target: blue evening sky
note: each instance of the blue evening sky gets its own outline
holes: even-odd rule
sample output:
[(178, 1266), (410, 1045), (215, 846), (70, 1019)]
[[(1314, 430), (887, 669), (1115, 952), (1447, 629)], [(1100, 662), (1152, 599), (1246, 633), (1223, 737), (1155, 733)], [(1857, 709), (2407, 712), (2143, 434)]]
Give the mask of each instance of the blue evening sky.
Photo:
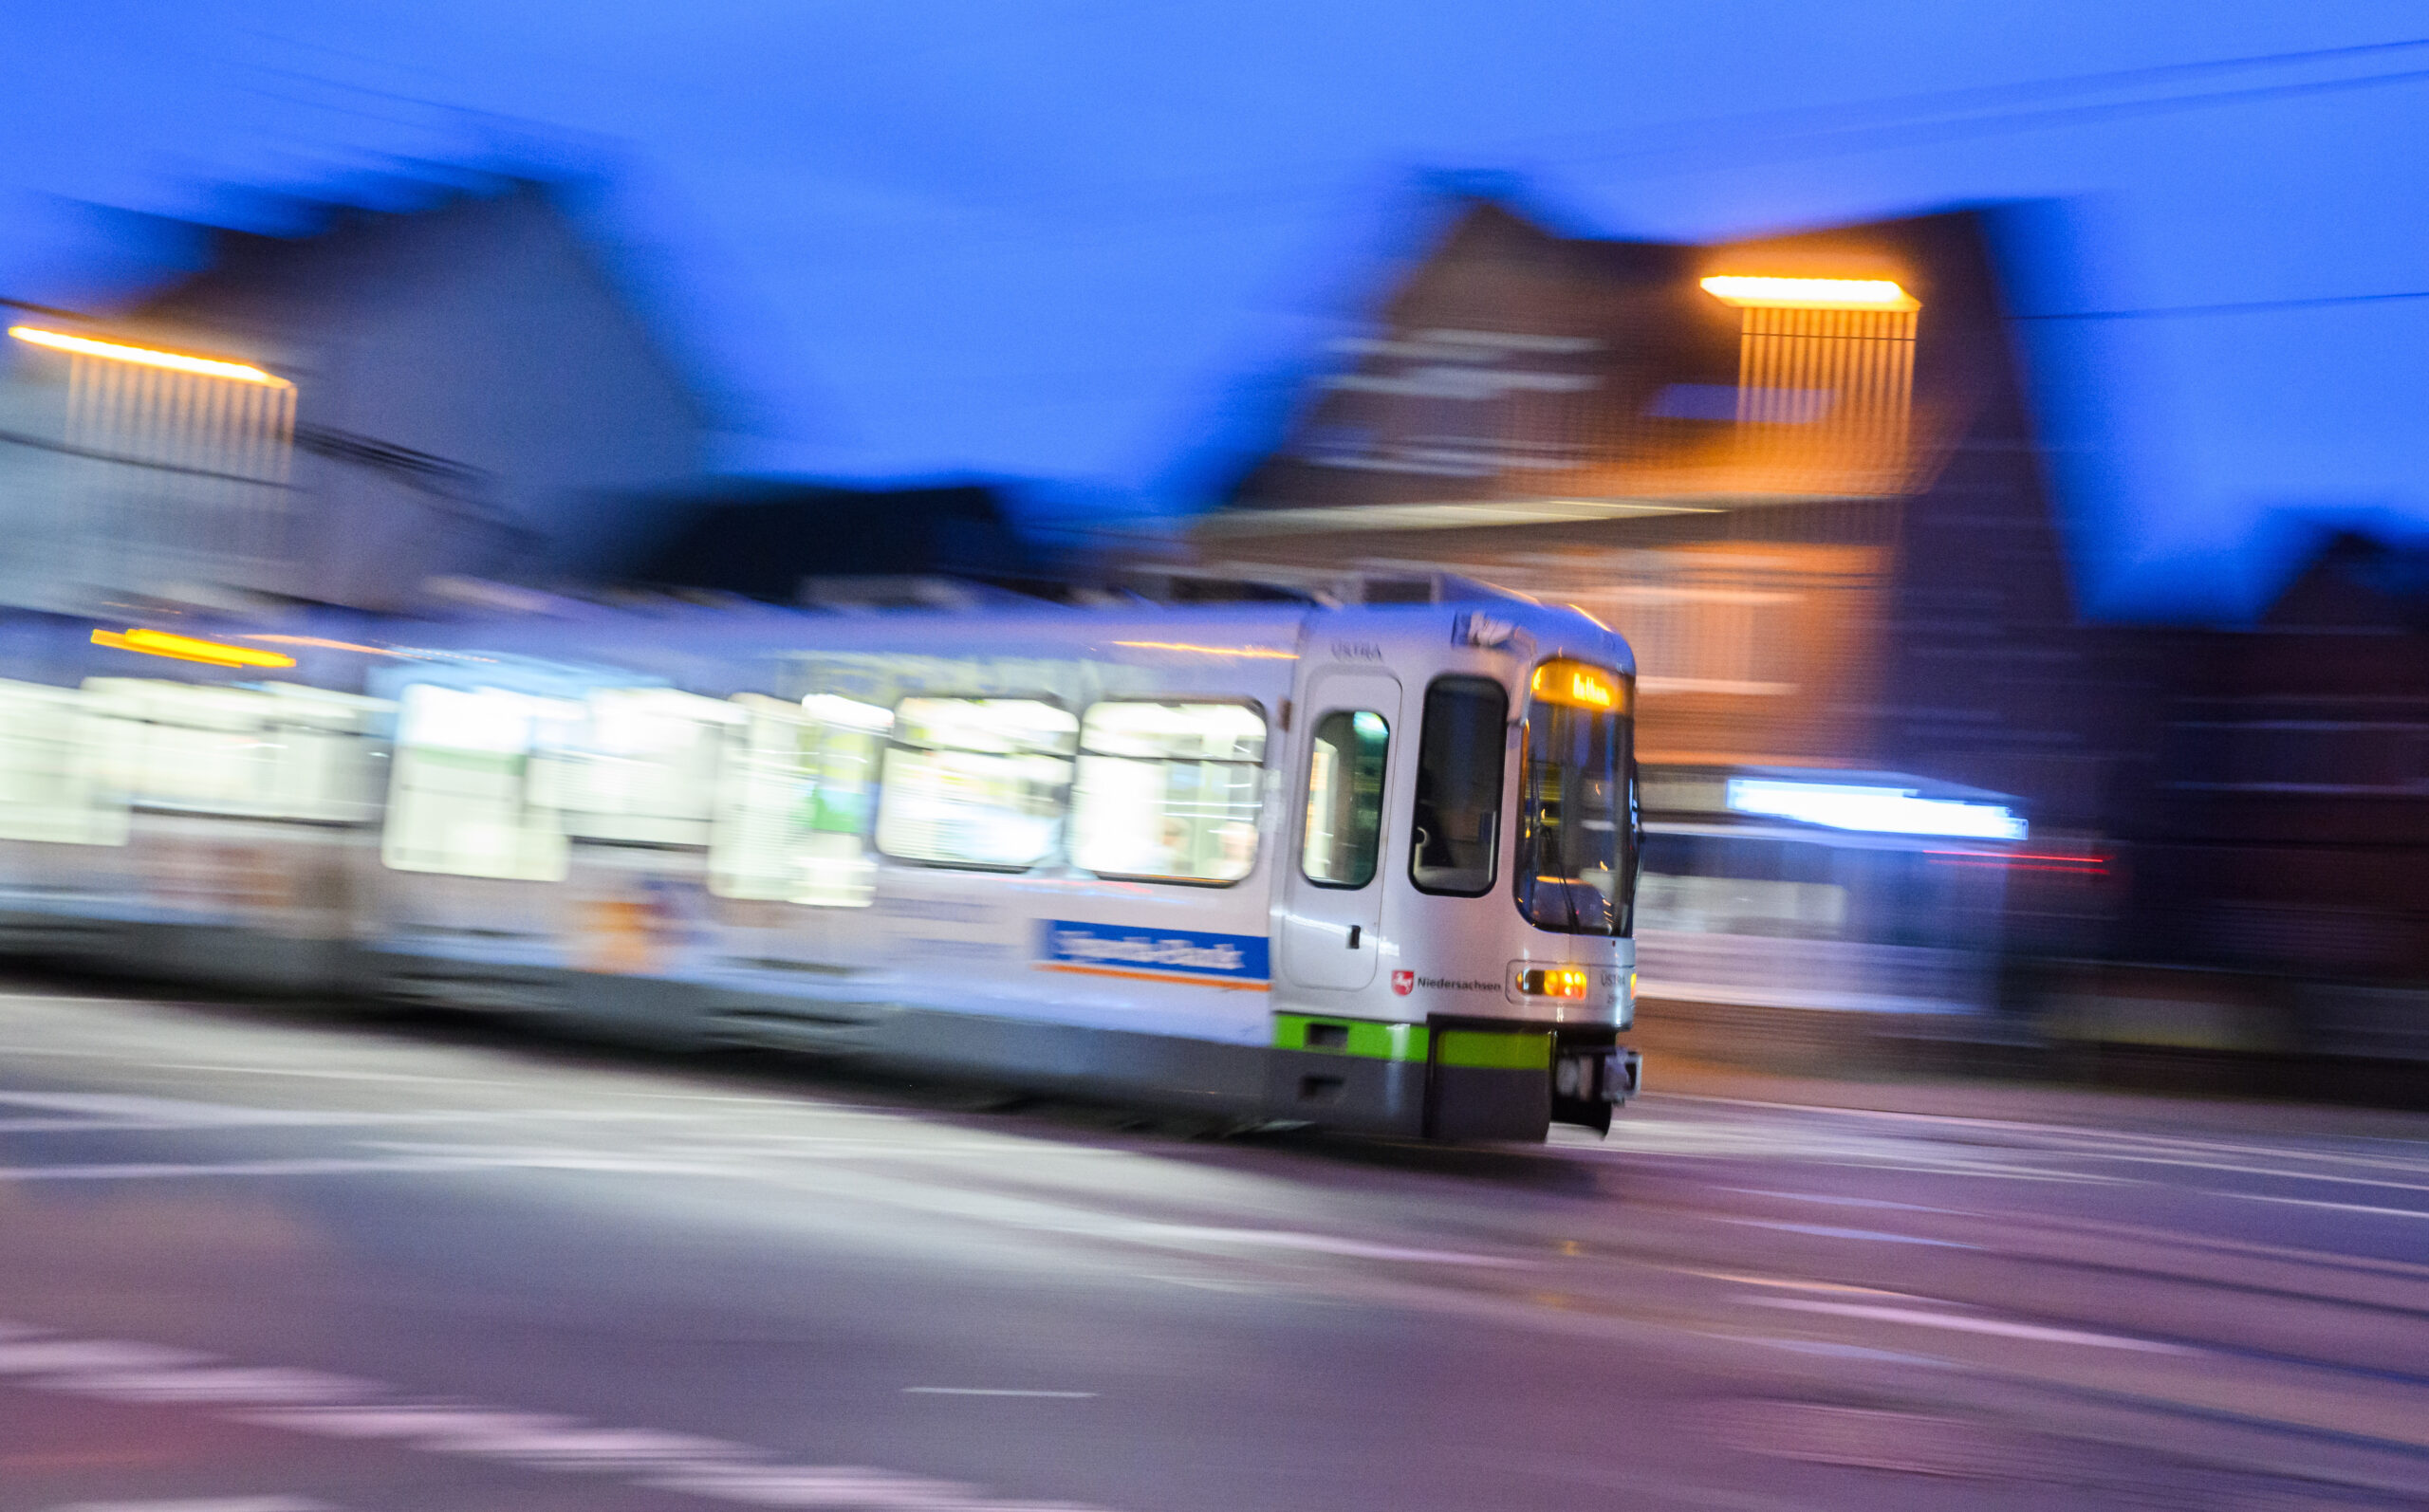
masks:
[[(2100, 80), (2117, 71), (2429, 39), (2429, 8), (2409, 4), (2056, 0), (2002, 8), (1906, 0), (1808, 3), (1244, 0), (1223, 5), (988, 0), (692, 0), (677, 7), (600, 0), (85, 0), (0, 9), (0, 294), (97, 302), (159, 275), (163, 247), (85, 206), (227, 219), (259, 214), (227, 188), (316, 188), (401, 160), (544, 164), (608, 175), (600, 223), (668, 326), (728, 394), (732, 468), (879, 477), (971, 471), (1057, 479), (1100, 507), (1185, 499), (1197, 465), (1262, 415), (1280, 375), (1307, 360), (1419, 235), (1418, 186), (1428, 173), (1514, 174), (1570, 223), (1606, 233), (1706, 238), (2021, 195), (2067, 201), (2066, 226), (2018, 294), (2032, 311), (2145, 310), (2429, 290), (2429, 46)], [(2268, 588), (2283, 511), (2429, 519), (2429, 298), (2032, 325), (2031, 360), (2086, 588), (2105, 608), (2233, 614)]]

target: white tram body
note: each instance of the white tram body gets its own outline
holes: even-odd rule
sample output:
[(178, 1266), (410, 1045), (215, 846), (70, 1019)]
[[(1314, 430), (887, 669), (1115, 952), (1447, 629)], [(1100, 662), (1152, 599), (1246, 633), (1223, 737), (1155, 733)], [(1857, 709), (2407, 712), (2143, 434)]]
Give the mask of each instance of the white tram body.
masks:
[(749, 1042), (1261, 1119), (1442, 1138), (1542, 1138), (1553, 1120), (1602, 1128), (1636, 1084), (1630, 915), (1639, 845), (1630, 729), (1635, 669), (1624, 642), (1581, 614), (1502, 599), (1399, 608), (1015, 609), (856, 616), (695, 607), (436, 623), (388, 621), (12, 635), (21, 678), (0, 685), (0, 943), (174, 979), (402, 1000), (541, 1017), (576, 1030), (671, 1047)]

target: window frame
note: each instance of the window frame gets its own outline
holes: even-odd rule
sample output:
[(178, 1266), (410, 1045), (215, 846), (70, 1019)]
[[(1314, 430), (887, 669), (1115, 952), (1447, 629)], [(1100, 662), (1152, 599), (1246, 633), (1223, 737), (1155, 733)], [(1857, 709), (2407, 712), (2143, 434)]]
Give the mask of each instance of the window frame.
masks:
[(584, 707), (584, 699), (557, 693), (536, 693), (503, 684), (484, 683), (465, 685), (436, 679), (406, 681), (397, 688), (388, 749), (389, 765), (379, 826), (380, 864), (384, 870), (426, 876), (546, 886), (561, 885), (570, 879), (573, 843), (560, 821), (544, 828), (528, 823), (528, 817), (534, 814), (558, 815), (561, 811), (532, 802), (530, 766), (537, 742), (528, 736), (519, 757), (524, 765), (514, 778), (516, 834), (553, 838), (552, 866), (544, 872), (527, 875), (467, 871), (454, 866), (424, 866), (398, 861), (397, 821), (401, 808), (400, 795), (410, 787), (419, 792), (419, 784), (407, 784), (408, 757), (426, 750), (460, 750), (405, 740), (407, 709), (415, 689), (430, 689), (455, 694), (475, 695), (494, 691), (533, 702), (553, 702)]
[[(337, 701), (354, 716), (353, 728), (304, 719), (301, 705), (259, 686), (116, 675), (87, 678), (73, 691), (85, 699), (100, 693), (99, 708), (88, 704), (85, 718), (139, 728), (146, 782), (119, 792), (119, 809), (128, 815), (168, 816), (331, 830), (384, 830), (394, 766), (382, 771), (377, 764), (393, 761), (393, 744), (379, 732), (380, 722), (395, 718), (395, 702), (307, 684), (289, 685)], [(356, 801), (362, 811), (350, 816), (295, 813), (291, 802), (247, 808), (221, 797), (185, 801), (164, 796), (148, 784), (154, 731), (166, 729), (196, 733), (244, 734), (275, 746), (281, 753), (274, 760), (280, 777), (285, 776), (291, 733), (323, 736), (354, 743), (351, 748), (361, 757), (365, 794)], [(163, 717), (148, 709), (126, 712), (109, 708), (107, 695), (130, 687), (231, 692), (262, 700), (247, 710), (248, 728), (240, 730)]]
[[(14, 748), (0, 757), (9, 769), (9, 782), (27, 774), (52, 789), (47, 799), (0, 799), (0, 813), (20, 809), (38, 810), (48, 815), (72, 815), (75, 819), (46, 834), (19, 834), (13, 820), (3, 826), (6, 840), (22, 843), (122, 847), (129, 843), (134, 807), (127, 795), (110, 788), (100, 780), (101, 741), (94, 701), (83, 686), (47, 684), (0, 677), (0, 714), (16, 698), (46, 706), (59, 719), (58, 761), (36, 764), (14, 760), (28, 747), (21, 725), (12, 728), (8, 745)], [(71, 825), (81, 833), (65, 833)]]
[[(569, 847), (705, 854), (714, 838), (715, 799), (728, 751), (728, 731), (745, 721), (722, 720), (714, 722), (715, 732), (709, 742), (712, 762), (707, 780), (709, 814), (700, 821), (704, 834), (699, 839), (659, 839), (593, 834), (575, 827), (584, 818), (631, 818), (636, 816), (604, 809), (558, 806), (547, 810), (559, 816), (559, 824)], [(683, 693), (711, 704), (731, 705), (731, 699), (719, 700), (670, 683), (632, 685), (603, 684), (586, 691), (580, 700), (584, 709), (584, 724), (586, 729), (595, 720), (596, 699), (601, 692), (668, 691)], [(587, 747), (543, 750), (535, 745), (529, 759), (578, 768), (596, 759), (600, 753)], [(641, 816), (662, 820), (669, 816)]]
[[(1634, 939), (1637, 881), (1641, 870), (1642, 828), (1636, 751), (1639, 713), (1635, 670), (1622, 673), (1618, 669), (1582, 656), (1553, 655), (1539, 660), (1528, 673), (1525, 699), (1518, 719), (1519, 734), (1512, 849), (1511, 902), (1520, 918), (1532, 930), (1582, 938)], [(1535, 680), (1547, 667), (1571, 661), (1612, 675), (1623, 688), (1623, 707), (1599, 712), (1616, 720), (1622, 749), (1616, 771), (1622, 786), (1617, 833), (1623, 864), (1614, 871), (1615, 894), (1608, 902), (1614, 921), (1609, 930), (1590, 930), (1542, 922), (1531, 912), (1528, 880), (1533, 867), (1522, 864), (1522, 849), (1528, 842), (1533, 720), (1540, 707), (1577, 709), (1585, 707), (1559, 699), (1547, 699), (1535, 691)]]
[[(1088, 752), (1085, 744), (1088, 715), (1101, 706), (1125, 704), (1228, 706), (1245, 708), (1256, 715), (1263, 729), (1264, 754), (1255, 764), (1230, 760), (1219, 765), (1252, 767), (1259, 775), (1255, 796), (1256, 812), (1252, 827), (1256, 839), (1248, 869), (1235, 878), (1185, 877), (1144, 874), (1089, 871), (1091, 875), (1106, 879), (1220, 890), (1236, 887), (1253, 878), (1264, 857), (1264, 775), (1273, 763), (1276, 747), (1274, 721), (1260, 700), (1247, 697), (1209, 695), (1103, 697), (1081, 709), (1073, 756), (1074, 779), (1070, 791), (1076, 792), (1079, 759), (1095, 753), (1105, 760), (1151, 762), (1165, 765), (1193, 759), (1173, 757), (1128, 757)], [(1071, 854), (1070, 830), (1066, 827), (1064, 848), (1066, 857)], [(1076, 816), (1076, 804), (1066, 799), (1066, 819)]]
[[(773, 903), (794, 908), (867, 909), (875, 902), (875, 867), (882, 856), (875, 841), (884, 754), (890, 741), (891, 724), (883, 730), (865, 729), (873, 744), (872, 772), (866, 785), (872, 797), (858, 827), (850, 831), (825, 830), (811, 833), (847, 835), (861, 846), (857, 858), (870, 865), (870, 896), (853, 901), (835, 901), (728, 891), (717, 883), (742, 875), (736, 869), (718, 865), (720, 858), (732, 859), (733, 808), (727, 802), (728, 784), (746, 776), (737, 755), (747, 747), (760, 720), (778, 716), (832, 729), (835, 720), (814, 720), (806, 710), (806, 698), (787, 699), (750, 689), (730, 694), (726, 702), (744, 711), (744, 718), (726, 725), (721, 742), (702, 882), (711, 896), (733, 903)], [(831, 695), (873, 710), (886, 707), (839, 694)], [(825, 741), (822, 737), (819, 750), (823, 760)]]
[(1513, 842), (1511, 826), (1504, 821), (1512, 794), (1511, 735), (1519, 723), (1513, 719), (1510, 688), (1498, 678), (1475, 672), (1451, 672), (1437, 674), (1427, 683), (1419, 706), (1418, 769), (1420, 779), (1425, 769), (1431, 720), (1427, 713), (1434, 692), (1447, 683), (1473, 683), (1493, 689), (1502, 699), (1502, 712), (1499, 724), (1499, 762), (1495, 776), (1496, 798), (1492, 809), (1494, 833), (1485, 882), (1473, 890), (1430, 886), (1418, 876), (1419, 851), (1416, 841), (1416, 815), (1412, 794), (1408, 871), (1411, 885), (1420, 894), (1431, 896), (1478, 898), (1490, 896), (1497, 887), (1500, 858), (1505, 848)]
[[(1296, 862), (1300, 877), (1309, 885), (1330, 891), (1355, 894), (1376, 884), (1382, 875), (1381, 853), (1386, 842), (1389, 803), (1389, 771), (1393, 735), (1391, 721), (1381, 710), (1348, 705), (1322, 710), (1309, 720), (1307, 770), (1309, 776), (1304, 802), (1294, 805), (1298, 809)], [(1313, 768), (1318, 734), (1326, 720), (1337, 714), (1353, 718), (1362, 713), (1370, 715), (1384, 725), (1384, 747), (1376, 802), (1376, 821), (1370, 869), (1363, 879), (1355, 883), (1319, 879), (1307, 870), (1309, 812), (1313, 802)]]
[[(936, 859), (901, 856), (885, 849), (881, 840), (886, 795), (892, 785), (888, 777), (889, 756), (894, 750), (929, 751), (953, 748), (918, 747), (901, 740), (902, 705), (916, 701), (1027, 702), (1044, 704), (1073, 715), (1073, 748), (1068, 758), (1075, 782), (1081, 721), (1064, 698), (1049, 692), (982, 692), (919, 690), (901, 693), (889, 708), (896, 718), (881, 746), (876, 784), (877, 798), (870, 816), (866, 839), (870, 854), (899, 865), (1019, 876), (1067, 860), (1071, 783), (1066, 781), (1062, 789), (1055, 840), (1044, 855), (1027, 864), (1015, 865)], [(964, 752), (974, 755), (996, 754), (986, 752)]]

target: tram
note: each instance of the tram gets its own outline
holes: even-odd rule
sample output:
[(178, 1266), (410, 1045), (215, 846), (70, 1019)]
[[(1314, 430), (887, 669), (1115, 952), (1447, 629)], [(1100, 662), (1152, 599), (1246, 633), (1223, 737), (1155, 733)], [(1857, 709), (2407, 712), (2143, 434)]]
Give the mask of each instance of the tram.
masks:
[(0, 947), (173, 979), (522, 1014), (579, 1032), (669, 1048), (765, 1045), (1193, 1111), (1247, 1125), (1280, 1122), (1448, 1140), (1542, 1140), (1554, 1121), (1602, 1130), (1634, 1089), (1632, 907), (1641, 840), (1631, 736), (1635, 669), (1626, 643), (1580, 613), (1493, 599), (1407, 606), (1037, 607), (846, 615), (756, 607), (569, 608), (448, 622), (293, 619), (259, 624), (11, 627), (11, 678), (0, 684)]

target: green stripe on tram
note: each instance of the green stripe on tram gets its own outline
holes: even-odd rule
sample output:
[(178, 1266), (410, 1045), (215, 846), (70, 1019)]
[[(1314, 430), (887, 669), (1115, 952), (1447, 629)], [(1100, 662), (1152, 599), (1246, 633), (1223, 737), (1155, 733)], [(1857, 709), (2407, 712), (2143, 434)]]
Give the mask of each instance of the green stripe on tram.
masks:
[(1551, 1056), (1551, 1036), (1548, 1033), (1502, 1033), (1448, 1029), (1441, 1034), (1437, 1059), (1441, 1065), (1467, 1068), (1548, 1071)]
[(1542, 1032), (1507, 1033), (1474, 1030), (1444, 1030), (1437, 1038), (1423, 1025), (1277, 1013), (1272, 1042), (1275, 1047), (1398, 1061), (1425, 1061), (1431, 1052), (1439, 1064), (1457, 1068), (1544, 1071), (1550, 1067), (1551, 1035)]
[(1429, 1032), (1423, 1025), (1279, 1014), (1275, 1016), (1273, 1044), (1276, 1048), (1313, 1051), (1391, 1060), (1425, 1060), (1428, 1055)]

